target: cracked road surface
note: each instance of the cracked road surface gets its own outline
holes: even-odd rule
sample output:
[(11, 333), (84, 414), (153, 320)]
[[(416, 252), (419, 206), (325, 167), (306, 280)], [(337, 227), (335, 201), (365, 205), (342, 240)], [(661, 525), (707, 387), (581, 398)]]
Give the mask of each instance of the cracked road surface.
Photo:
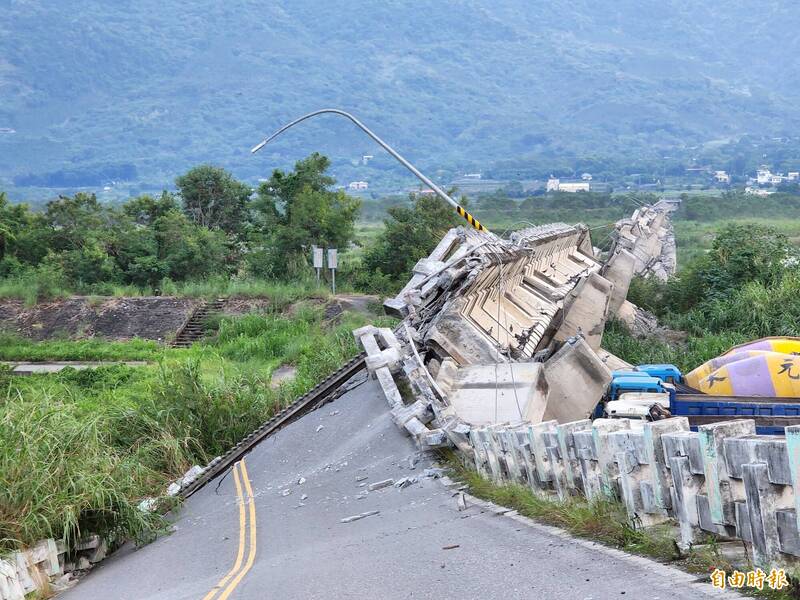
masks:
[[(174, 522), (175, 532), (137, 550), (124, 549), (101, 564), (62, 599), (139, 600), (305, 598), (362, 598), (567, 599), (571, 600), (619, 598), (669, 600), (724, 596), (680, 571), (638, 558), (630, 558), (597, 545), (553, 534), (518, 517), (500, 516), (473, 503), (460, 513), (451, 492), (438, 480), (423, 476), (431, 461), (423, 456), (413, 468), (414, 443), (392, 423), (380, 389), (371, 379), (263, 441), (231, 472), (211, 482), (187, 500)], [(369, 492), (372, 483), (418, 476), (419, 482), (401, 489), (392, 485)], [(375, 511), (380, 512), (343, 524), (342, 519)]]

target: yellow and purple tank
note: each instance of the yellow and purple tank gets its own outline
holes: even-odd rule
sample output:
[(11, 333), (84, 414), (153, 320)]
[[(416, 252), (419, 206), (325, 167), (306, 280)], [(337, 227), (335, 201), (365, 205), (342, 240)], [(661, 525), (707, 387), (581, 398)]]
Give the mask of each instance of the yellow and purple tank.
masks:
[(800, 355), (800, 338), (796, 337), (768, 337), (734, 346), (722, 356), (727, 356), (732, 354), (751, 351), (763, 351), (774, 352), (782, 354), (795, 354)]
[(707, 362), (685, 376), (686, 384), (706, 394), (720, 396), (800, 397), (800, 355), (763, 350), (755, 350), (744, 347), (739, 351), (727, 354)]

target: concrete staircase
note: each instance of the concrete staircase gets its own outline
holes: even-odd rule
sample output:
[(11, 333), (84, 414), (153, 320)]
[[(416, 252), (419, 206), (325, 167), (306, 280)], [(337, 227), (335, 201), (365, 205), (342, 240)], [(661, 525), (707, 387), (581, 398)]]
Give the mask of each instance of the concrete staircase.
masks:
[(177, 348), (188, 348), (196, 341), (200, 340), (205, 335), (205, 323), (208, 316), (221, 310), (225, 302), (225, 298), (218, 298), (215, 300), (206, 302), (195, 310), (183, 326), (179, 329), (171, 346)]

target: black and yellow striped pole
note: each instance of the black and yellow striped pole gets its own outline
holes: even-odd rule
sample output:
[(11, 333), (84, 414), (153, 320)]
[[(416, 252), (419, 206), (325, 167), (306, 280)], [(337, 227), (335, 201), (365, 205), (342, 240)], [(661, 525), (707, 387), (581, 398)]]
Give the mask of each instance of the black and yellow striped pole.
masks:
[(355, 117), (349, 113), (338, 109), (321, 109), (305, 115), (289, 123), (281, 128), (252, 149), (250, 153), (256, 153), (273, 139), (289, 128), (307, 119), (320, 114), (330, 113), (346, 117), (361, 129), (385, 150), (402, 164), (435, 193), (449, 204), (473, 227), (477, 230), (489, 233), (489, 230), (439, 187), (369, 129)]
[(460, 205), (456, 205), (456, 209), (459, 215), (466, 219), (469, 224), (479, 231), (488, 231), (481, 223), (468, 212)]

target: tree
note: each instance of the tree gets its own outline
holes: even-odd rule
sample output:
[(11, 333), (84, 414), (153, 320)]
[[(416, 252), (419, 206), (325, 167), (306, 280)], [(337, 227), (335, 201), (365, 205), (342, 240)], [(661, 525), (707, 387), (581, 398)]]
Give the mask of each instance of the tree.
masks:
[(94, 194), (78, 193), (72, 197), (61, 196), (56, 200), (48, 202), (44, 214), (45, 221), (50, 230), (50, 248), (55, 252), (80, 249), (91, 239), (93, 240), (107, 234), (110, 223), (110, 216), (104, 207), (98, 201)]
[(171, 211), (178, 209), (178, 204), (173, 194), (164, 191), (158, 199), (145, 195), (132, 199), (122, 205), (122, 209), (124, 213), (138, 224), (143, 225), (151, 225), (155, 220)]
[(427, 256), (450, 228), (464, 224), (464, 222), (450, 206), (438, 197), (430, 196), (419, 196), (414, 201), (413, 208), (396, 206), (388, 209), (389, 218), (384, 221), (385, 228), (376, 241), (368, 250), (364, 259), (364, 268), (366, 272), (379, 272), (390, 277), (393, 281), (398, 282), (407, 278), (413, 266), (420, 259)]
[(355, 238), (355, 224), (361, 205), (360, 200), (347, 195), (342, 191), (329, 190), (334, 181), (326, 172), (331, 162), (317, 152), (305, 159), (297, 162), (292, 172), (274, 171), (270, 180), (260, 186), (253, 204), (251, 222), (256, 230), (251, 238), (251, 245), (258, 253), (258, 264), (251, 260), (252, 268), (262, 274), (289, 274), (307, 264), (307, 255), (311, 246), (346, 248)]
[(796, 262), (797, 251), (786, 236), (772, 228), (755, 224), (729, 224), (719, 231), (709, 252), (692, 262), (667, 289), (665, 293), (667, 304), (674, 310), (684, 310), (707, 301), (726, 298), (750, 282), (755, 282), (767, 287), (777, 284), (790, 269), (786, 266)]
[(177, 178), (176, 181), (183, 204), (184, 213), (197, 224), (212, 229), (219, 229), (230, 235), (241, 236), (244, 232), (244, 226), (246, 221), (248, 201), (252, 191), (248, 186), (236, 180), (226, 170), (208, 165), (202, 165), (192, 169), (184, 175)]

